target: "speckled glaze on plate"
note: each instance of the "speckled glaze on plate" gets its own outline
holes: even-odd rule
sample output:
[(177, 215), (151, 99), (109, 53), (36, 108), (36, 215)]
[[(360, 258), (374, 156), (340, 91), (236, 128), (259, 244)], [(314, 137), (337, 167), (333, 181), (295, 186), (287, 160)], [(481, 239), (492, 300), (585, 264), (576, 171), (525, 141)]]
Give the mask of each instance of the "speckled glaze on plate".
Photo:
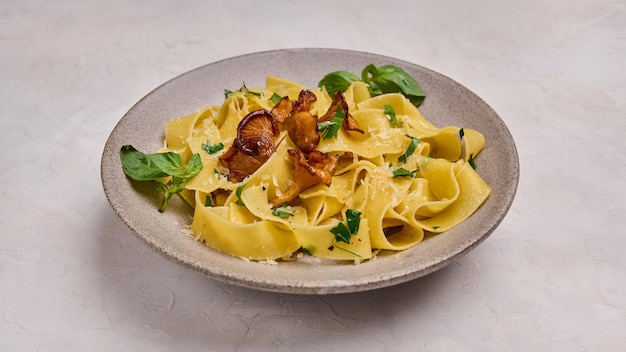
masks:
[[(288, 49), (249, 54), (220, 61), (203, 66), (174, 78), (151, 92), (128, 111), (114, 128), (104, 148), (101, 165), (101, 174), (104, 191), (112, 207), (119, 217), (131, 230), (164, 255), (190, 268), (204, 273), (210, 278), (246, 287), (275, 292), (309, 294), (325, 294), (363, 291), (397, 284), (420, 277), (446, 266), (485, 240), (501, 222), (511, 206), (518, 185), (519, 163), (516, 148), (509, 130), (497, 114), (483, 100), (466, 88), (447, 77), (421, 66), (392, 58), (369, 53), (330, 49)], [(460, 225), (444, 233), (427, 239), (406, 251), (381, 254), (374, 260), (355, 265), (351, 262), (341, 263), (320, 263), (310, 260), (283, 262), (277, 265), (249, 262), (218, 252), (203, 245), (181, 231), (189, 222), (193, 210), (177, 197), (173, 197), (168, 209), (163, 214), (157, 211), (157, 200), (148, 188), (131, 184), (122, 171), (119, 155), (121, 145), (130, 144), (143, 151), (152, 152), (162, 146), (164, 127), (169, 119), (187, 114), (209, 105), (220, 104), (224, 99), (224, 88), (237, 89), (244, 81), (248, 87), (264, 86), (266, 75), (271, 74), (295, 81), (313, 89), (326, 73), (338, 70), (348, 70), (360, 75), (361, 68), (371, 63), (378, 65), (391, 64), (401, 67), (415, 78), (425, 91), (427, 98), (420, 108), (424, 116), (439, 127), (450, 125), (475, 129), (483, 133), (486, 139), (486, 146), (477, 158), (478, 172), (492, 188), (492, 194), (476, 213)]]

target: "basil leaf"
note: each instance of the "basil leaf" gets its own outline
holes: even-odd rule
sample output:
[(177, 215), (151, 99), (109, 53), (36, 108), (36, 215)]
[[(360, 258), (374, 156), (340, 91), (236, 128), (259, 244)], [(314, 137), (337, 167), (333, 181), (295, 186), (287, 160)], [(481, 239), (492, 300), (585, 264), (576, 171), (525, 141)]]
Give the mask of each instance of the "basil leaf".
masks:
[(404, 95), (411, 103), (417, 107), (423, 102), (425, 95), (422, 89), (415, 79), (412, 77), (401, 68), (393, 65), (385, 65), (377, 67), (371, 63), (362, 70), (362, 80), (371, 87), (370, 89), (373, 94), (400, 93)]
[(124, 173), (133, 180), (140, 181), (148, 181), (169, 176), (169, 175), (156, 165), (143, 153), (137, 150), (132, 145), (123, 145), (120, 151), (120, 156)]
[(146, 157), (150, 161), (164, 172), (170, 176), (184, 177), (184, 173), (182, 167), (182, 160), (180, 155), (176, 153), (170, 152), (164, 153), (147, 154)]
[(224, 95), (226, 99), (230, 97), (233, 93), (233, 91), (226, 89), (224, 89)]
[(124, 145), (120, 151), (120, 155), (123, 169), (126, 175), (132, 179), (138, 181), (154, 181), (160, 178), (171, 176), (172, 178), (169, 185), (159, 182), (155, 182), (156, 188), (164, 193), (161, 204), (158, 209), (161, 213), (165, 210), (172, 195), (181, 192), (184, 188), (187, 182), (196, 176), (201, 170), (203, 166), (199, 153), (193, 154), (187, 163), (183, 165), (182, 160), (179, 154), (171, 152), (162, 153), (146, 154), (140, 152), (130, 145)]
[(183, 171), (183, 176), (185, 180), (185, 183), (194, 177), (202, 170), (203, 166), (200, 155), (198, 153), (194, 153), (183, 167), (184, 173)]
[(318, 87), (326, 87), (327, 92), (331, 97), (338, 91), (345, 92), (350, 85), (355, 81), (359, 81), (359, 77), (351, 72), (345, 71), (335, 71), (328, 74), (321, 79), (318, 84)]

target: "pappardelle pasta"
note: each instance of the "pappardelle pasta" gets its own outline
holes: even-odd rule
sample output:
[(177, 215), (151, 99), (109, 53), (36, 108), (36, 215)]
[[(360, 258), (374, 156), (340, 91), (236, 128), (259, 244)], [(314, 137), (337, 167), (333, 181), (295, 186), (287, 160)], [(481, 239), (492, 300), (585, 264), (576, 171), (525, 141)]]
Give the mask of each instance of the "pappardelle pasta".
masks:
[(176, 152), (184, 161), (199, 153), (203, 169), (186, 184), (181, 195), (194, 209), (190, 232), (201, 242), (218, 251), (249, 260), (272, 261), (293, 257), (295, 253), (305, 253), (319, 258), (361, 261), (372, 258), (380, 250), (400, 251), (411, 247), (423, 240), (425, 233), (441, 233), (464, 221), (488, 198), (491, 190), (474, 169), (472, 163), (485, 144), (484, 136), (476, 130), (454, 126), (438, 128), (424, 118), (418, 109), (403, 94), (393, 93), (372, 96), (365, 82), (353, 82), (345, 92), (331, 96), (324, 87), (311, 90), (297, 83), (269, 75), (264, 88), (244, 88), (229, 95), (221, 105), (210, 106), (195, 113), (168, 121), (165, 132), (166, 147), (159, 152)]

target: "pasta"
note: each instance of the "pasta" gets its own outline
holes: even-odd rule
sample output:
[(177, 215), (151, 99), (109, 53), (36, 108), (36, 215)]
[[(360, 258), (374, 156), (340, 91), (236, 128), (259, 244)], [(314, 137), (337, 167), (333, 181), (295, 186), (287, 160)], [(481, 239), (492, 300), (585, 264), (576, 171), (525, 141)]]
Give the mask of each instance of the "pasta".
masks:
[[(194, 209), (191, 231), (198, 240), (218, 251), (250, 260), (284, 260), (301, 251), (319, 258), (360, 262), (372, 258), (380, 250), (404, 251), (422, 241), (426, 233), (441, 233), (464, 221), (488, 198), (491, 190), (470, 164), (486, 143), (479, 131), (451, 126), (438, 128), (424, 118), (418, 109), (401, 94), (392, 93), (372, 97), (364, 82), (354, 82), (343, 94), (345, 104), (340, 113), (349, 114), (358, 130), (339, 128), (333, 137), (319, 139), (314, 151), (297, 152), (303, 148), (283, 124), (267, 135), (273, 142), (265, 159), (258, 161), (263, 151), (253, 153), (257, 168), (240, 180), (229, 179), (224, 160), (226, 154), (236, 154), (238, 133), (245, 117), (258, 110), (271, 111), (280, 104), (269, 97), (288, 97), (290, 102), (301, 101), (308, 109), (302, 112), (318, 117), (327, 114), (334, 101), (324, 88), (309, 91), (314, 95), (302, 100), (302, 92), (308, 90), (300, 84), (269, 75), (264, 88), (244, 89), (232, 93), (221, 105), (211, 106), (192, 114), (169, 121), (165, 130), (166, 151), (176, 152), (186, 161), (194, 153), (200, 153), (203, 166), (202, 171), (188, 183), (181, 195)], [(313, 160), (312, 152), (320, 154), (324, 163), (331, 159), (334, 164), (321, 172), (328, 178), (299, 189), (296, 197), (284, 203), (279, 201), (295, 186), (297, 161)], [(351, 215), (358, 214), (358, 228), (349, 228), (349, 238), (336, 237), (340, 223), (352, 226)], [(216, 146), (224, 147), (217, 151), (208, 149)], [(389, 120), (392, 113), (395, 121)]]

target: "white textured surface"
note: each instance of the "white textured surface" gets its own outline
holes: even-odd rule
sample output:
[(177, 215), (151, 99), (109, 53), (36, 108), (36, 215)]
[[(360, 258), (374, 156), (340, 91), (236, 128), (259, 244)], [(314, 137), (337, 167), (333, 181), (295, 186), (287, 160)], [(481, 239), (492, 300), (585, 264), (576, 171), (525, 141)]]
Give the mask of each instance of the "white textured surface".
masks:
[[(272, 1), (249, 7), (247, 1), (28, 1), (0, 3), (0, 234), (0, 351), (158, 351), (347, 350), (520, 351), (551, 350), (574, 351), (622, 351), (626, 342), (626, 185), (626, 66), (626, 4), (619, 1), (358, 1)], [(103, 195), (99, 172), (100, 154), (110, 131), (123, 114), (154, 87), (192, 68), (239, 54), (291, 47), (329, 47), (365, 51), (396, 57), (434, 69), (462, 83), (486, 100), (504, 119), (517, 142), (522, 171), (517, 197), (505, 221), (482, 245), (448, 268), (409, 283), (375, 291), (333, 296), (303, 296), (268, 293), (224, 285), (175, 264), (156, 253), (118, 221)]]

